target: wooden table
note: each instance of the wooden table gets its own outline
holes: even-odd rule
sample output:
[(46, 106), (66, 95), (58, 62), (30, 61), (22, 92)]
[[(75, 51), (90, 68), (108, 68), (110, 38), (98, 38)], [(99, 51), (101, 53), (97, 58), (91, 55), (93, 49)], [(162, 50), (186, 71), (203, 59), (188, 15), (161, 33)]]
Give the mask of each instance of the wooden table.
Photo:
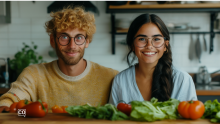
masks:
[(144, 122), (126, 121), (114, 121), (104, 120), (90, 119), (86, 119), (73, 117), (70, 115), (66, 113), (58, 114), (50, 113), (45, 116), (46, 117), (40, 118), (29, 118), (25, 117), (17, 116), (17, 113), (0, 113), (0, 124), (77, 124), (101, 124), (105, 123), (110, 124), (147, 124), (145, 123), (154, 124), (194, 124), (214, 124), (216, 123), (211, 123), (210, 120), (206, 119), (190, 120), (183, 119), (171, 120), (167, 120), (151, 122)]

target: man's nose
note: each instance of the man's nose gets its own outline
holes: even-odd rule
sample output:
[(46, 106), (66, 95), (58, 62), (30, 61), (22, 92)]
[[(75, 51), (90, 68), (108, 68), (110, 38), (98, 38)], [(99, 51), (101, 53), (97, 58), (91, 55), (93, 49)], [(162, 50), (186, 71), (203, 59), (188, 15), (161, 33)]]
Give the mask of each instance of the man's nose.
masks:
[(70, 41), (71, 42), (67, 45), (72, 48), (76, 48), (77, 46), (77, 45), (74, 40), (74, 38), (71, 38)]

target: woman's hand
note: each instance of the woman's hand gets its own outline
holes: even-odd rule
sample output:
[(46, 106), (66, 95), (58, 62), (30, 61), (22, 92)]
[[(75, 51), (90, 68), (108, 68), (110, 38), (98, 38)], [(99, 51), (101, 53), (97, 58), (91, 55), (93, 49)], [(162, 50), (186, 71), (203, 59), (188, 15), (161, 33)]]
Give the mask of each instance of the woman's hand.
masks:
[(5, 112), (3, 111), (9, 112), (10, 108), (6, 106), (0, 106), (0, 113)]

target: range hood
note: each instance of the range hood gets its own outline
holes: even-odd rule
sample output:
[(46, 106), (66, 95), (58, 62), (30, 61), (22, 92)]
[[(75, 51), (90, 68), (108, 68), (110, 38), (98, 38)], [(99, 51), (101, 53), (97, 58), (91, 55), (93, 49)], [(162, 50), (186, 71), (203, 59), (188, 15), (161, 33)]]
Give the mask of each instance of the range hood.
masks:
[(10, 1), (0, 1), (0, 24), (7, 23), (11, 23), (11, 12), (10, 5)]
[(57, 10), (62, 10), (63, 8), (68, 6), (70, 5), (74, 7), (77, 6), (83, 6), (85, 9), (85, 11), (90, 11), (95, 13), (99, 15), (99, 12), (95, 5), (94, 5), (89, 1), (56, 1), (54, 2), (50, 5), (47, 7), (47, 13), (54, 12), (59, 11)]

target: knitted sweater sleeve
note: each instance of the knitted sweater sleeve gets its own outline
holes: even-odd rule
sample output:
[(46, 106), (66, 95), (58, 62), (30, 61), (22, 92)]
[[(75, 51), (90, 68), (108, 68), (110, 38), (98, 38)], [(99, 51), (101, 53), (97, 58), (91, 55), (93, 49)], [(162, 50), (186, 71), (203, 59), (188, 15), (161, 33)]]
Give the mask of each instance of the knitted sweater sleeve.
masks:
[(0, 99), (0, 106), (6, 106), (10, 107), (11, 104), (18, 101), (26, 99), (32, 101), (34, 101), (38, 98), (37, 97), (36, 91), (37, 93), (36, 86), (36, 74), (33, 73), (33, 66), (32, 69), (29, 65), (29, 67), (25, 68), (19, 76), (16, 81), (11, 84), (11, 87), (9, 91), (1, 96)]

